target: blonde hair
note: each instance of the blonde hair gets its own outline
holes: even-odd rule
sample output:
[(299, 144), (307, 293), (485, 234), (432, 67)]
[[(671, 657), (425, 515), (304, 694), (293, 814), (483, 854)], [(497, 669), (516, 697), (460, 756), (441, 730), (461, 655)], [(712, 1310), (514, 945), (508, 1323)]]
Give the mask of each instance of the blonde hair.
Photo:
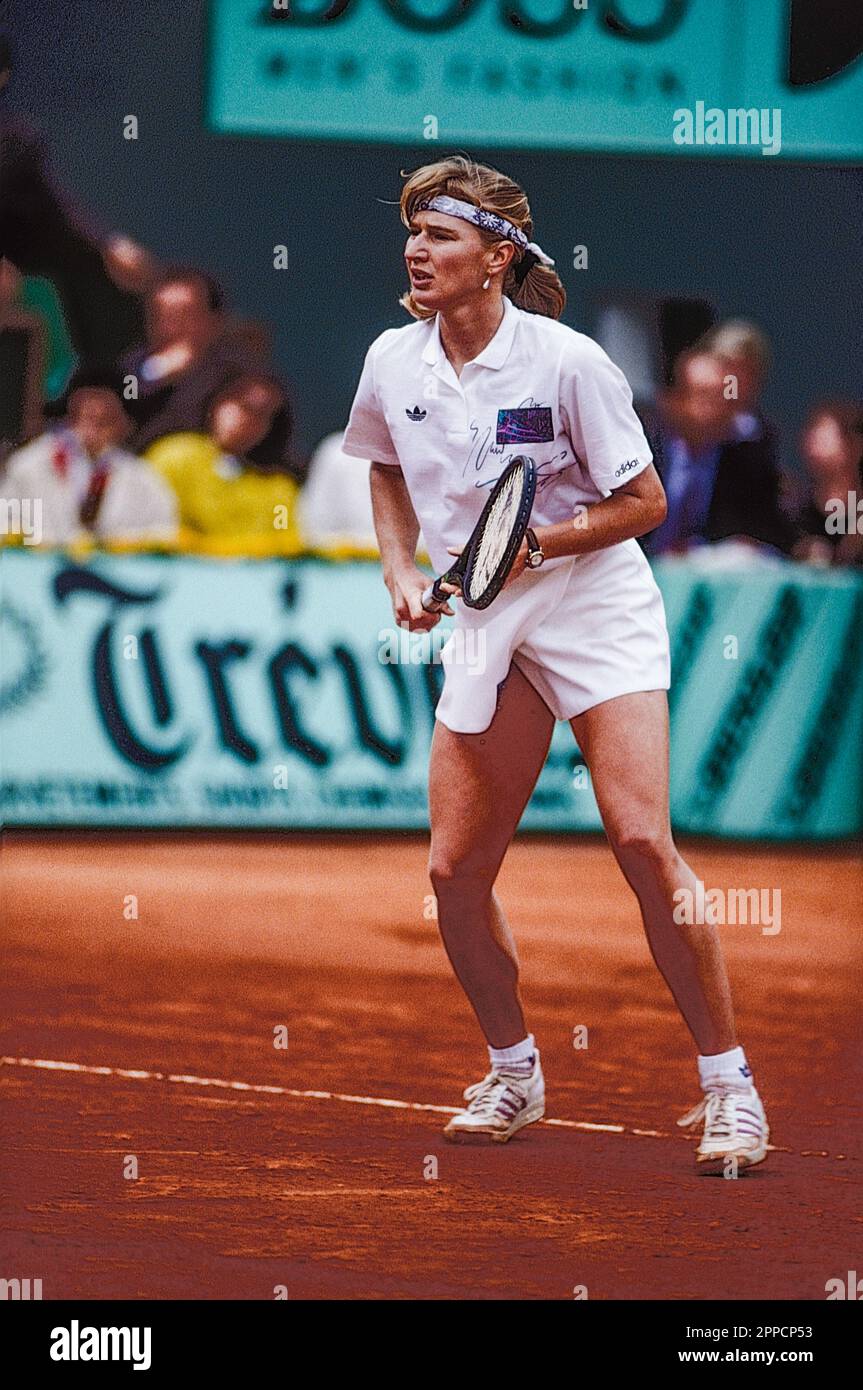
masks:
[[(401, 176), (407, 179), (400, 197), (400, 216), (404, 225), (408, 228), (420, 201), (443, 194), (457, 198), (504, 217), (525, 234), (529, 240), (533, 240), (533, 224), (527, 197), (519, 185), (492, 167), (480, 164), (463, 155), (454, 155), (410, 172), (402, 169)], [(519, 286), (514, 271), (524, 253), (513, 243), (516, 252), (505, 273), (502, 289), (515, 305), (527, 311), (558, 320), (567, 301), (565, 289), (555, 270), (538, 262), (531, 266)], [(400, 303), (415, 319), (431, 318), (435, 312), (414, 302), (412, 289), (400, 296)], [(476, 228), (485, 244), (490, 247), (503, 239), (485, 228)]]
[(699, 346), (726, 359), (741, 358), (756, 368), (762, 379), (767, 376), (771, 363), (771, 352), (768, 337), (753, 323), (744, 319), (730, 319), (708, 330), (699, 341)]

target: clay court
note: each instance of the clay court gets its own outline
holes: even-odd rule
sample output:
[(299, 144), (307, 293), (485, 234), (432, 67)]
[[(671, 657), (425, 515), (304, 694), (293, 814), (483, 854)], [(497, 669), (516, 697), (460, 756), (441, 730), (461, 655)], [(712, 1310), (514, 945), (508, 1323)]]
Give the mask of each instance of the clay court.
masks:
[[(450, 1147), (440, 1134), (464, 1087), (487, 1070), (481, 1035), (452, 976), (429, 914), (424, 836), (193, 836), (6, 833), (2, 847), (7, 954), (2, 1052), (5, 1272), (43, 1280), (43, 1298), (272, 1299), (278, 1285), (293, 1299), (571, 1299), (580, 1287), (592, 1299), (825, 1299), (825, 1281), (861, 1267), (861, 954), (858, 923), (863, 874), (854, 848), (809, 851), (684, 843), (684, 852), (710, 885), (769, 884), (782, 890), (782, 931), (770, 936), (751, 924), (723, 928), (742, 1037), (771, 1117), (774, 1149), (765, 1166), (734, 1182), (695, 1175), (691, 1140), (674, 1123), (699, 1097), (691, 1045), (644, 943), (637, 912), (603, 840), (521, 837), (508, 854), (497, 886), (520, 943), (525, 1009), (544, 1056), (549, 1118), (502, 1147)], [(274, 1047), (274, 1029), (288, 1027), (288, 1050)], [(578, 1025), (588, 1028), (587, 1049), (572, 1046)], [(138, 1160), (138, 1178), (123, 1177), (131, 1154)]]

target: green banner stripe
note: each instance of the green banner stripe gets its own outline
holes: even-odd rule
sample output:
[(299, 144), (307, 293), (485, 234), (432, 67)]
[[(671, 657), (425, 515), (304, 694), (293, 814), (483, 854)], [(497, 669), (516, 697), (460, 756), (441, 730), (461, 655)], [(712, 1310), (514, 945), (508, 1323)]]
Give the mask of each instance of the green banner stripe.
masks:
[(782, 588), (758, 636), (759, 655), (747, 665), (720, 719), (719, 725), (699, 769), (691, 810), (699, 816), (714, 811), (731, 787), (736, 769), (766, 711), (770, 696), (791, 654), (803, 624), (804, 610), (801, 597), (790, 584)]
[(681, 696), (698, 665), (698, 659), (703, 648), (708, 629), (713, 619), (713, 596), (707, 584), (698, 582), (694, 587), (672, 647), (671, 660), (672, 683), (668, 695), (670, 716), (673, 717)]
[(778, 819), (800, 826), (811, 817), (823, 792), (828, 772), (839, 748), (842, 732), (852, 713), (854, 696), (859, 686), (863, 667), (863, 595), (857, 595), (841, 640), (840, 657), (830, 675), (825, 695), (813, 715), (803, 748), (793, 768), (777, 811)]

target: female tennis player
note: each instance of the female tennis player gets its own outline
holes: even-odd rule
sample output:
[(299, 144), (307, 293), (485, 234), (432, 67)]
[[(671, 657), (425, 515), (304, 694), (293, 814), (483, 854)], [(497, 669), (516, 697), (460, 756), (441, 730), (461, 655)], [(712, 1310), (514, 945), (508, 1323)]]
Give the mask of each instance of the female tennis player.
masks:
[[(414, 559), (420, 527), (432, 562), (441, 574), (465, 545), (496, 479), (516, 454), (531, 455), (539, 472), (530, 525), (506, 584), (487, 610), (457, 604), (458, 585), (444, 587), (457, 605), (455, 629), (441, 651), (445, 682), (436, 713), (430, 768), (431, 874), (444, 946), (488, 1043), (491, 1070), (463, 1093), (468, 1104), (443, 1131), (451, 1141), (505, 1141), (544, 1114), (544, 1083), (539, 1053), (521, 1010), (516, 946), (493, 887), (500, 865), (545, 761), (556, 719), (568, 720), (587, 763), (606, 833), (621, 869), (639, 902), (650, 950), (694, 1039), (703, 1098), (680, 1124), (705, 1123), (696, 1161), (701, 1171), (727, 1174), (765, 1159), (769, 1129), (743, 1050), (737, 1043), (729, 986), (714, 923), (679, 922), (677, 890), (687, 889), (696, 902), (696, 878), (671, 839), (668, 799), (668, 724), (669, 648), (662, 599), (636, 538), (657, 526), (665, 515), (665, 497), (624, 376), (595, 342), (558, 322), (566, 297), (550, 257), (535, 243), (528, 199), (518, 184), (494, 169), (456, 155), (407, 174), (400, 202), (410, 287), (400, 301), (416, 322), (380, 333), (367, 352), (343, 446), (349, 454), (369, 460), (372, 503), (385, 580), (398, 624), (423, 632), (454, 611), (450, 600), (428, 613), (421, 602), (429, 581)], [(466, 640), (479, 627), (484, 641)]]

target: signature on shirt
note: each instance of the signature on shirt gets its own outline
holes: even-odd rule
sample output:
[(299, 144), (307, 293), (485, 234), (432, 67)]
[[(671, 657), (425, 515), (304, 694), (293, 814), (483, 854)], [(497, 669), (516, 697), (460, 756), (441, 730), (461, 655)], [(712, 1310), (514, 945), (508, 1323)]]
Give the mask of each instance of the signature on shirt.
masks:
[[(476, 474), (483, 472), (489, 462), (499, 464), (499, 470), (493, 476), (475, 477), (476, 488), (492, 488), (509, 463), (520, 453), (508, 445), (495, 443), (495, 431), (493, 426), (482, 428), (475, 420), (468, 425), (473, 440), (462, 471), (462, 478), (472, 470)], [(565, 448), (537, 465), (537, 488), (539, 492), (564, 472), (576, 465), (575, 458), (562, 467), (553, 468), (555, 464), (565, 462), (569, 451)], [(519, 403), (518, 408), (540, 407), (544, 404), (529, 396)]]

